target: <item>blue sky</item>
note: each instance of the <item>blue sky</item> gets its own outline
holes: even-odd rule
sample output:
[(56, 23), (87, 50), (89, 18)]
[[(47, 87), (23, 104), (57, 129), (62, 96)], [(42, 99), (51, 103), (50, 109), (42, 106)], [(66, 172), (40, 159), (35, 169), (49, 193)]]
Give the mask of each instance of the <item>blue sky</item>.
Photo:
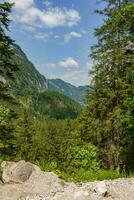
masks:
[[(24, 51), (27, 55), (29, 59), (33, 62), (38, 70), (44, 75), (48, 78), (60, 78), (77, 86), (80, 85), (84, 85), (89, 83), (90, 77), (88, 77), (88, 72), (92, 65), (92, 61), (88, 56), (90, 52), (90, 47), (95, 43), (95, 39), (93, 34), (94, 28), (102, 23), (102, 19), (98, 15), (94, 13), (94, 10), (103, 6), (102, 4), (96, 4), (96, 0), (8, 0), (10, 1), (14, 1), (15, 5), (11, 16), (12, 22), (10, 28), (10, 34), (17, 44), (19, 44)], [(4, 0), (0, 0), (1, 3)]]

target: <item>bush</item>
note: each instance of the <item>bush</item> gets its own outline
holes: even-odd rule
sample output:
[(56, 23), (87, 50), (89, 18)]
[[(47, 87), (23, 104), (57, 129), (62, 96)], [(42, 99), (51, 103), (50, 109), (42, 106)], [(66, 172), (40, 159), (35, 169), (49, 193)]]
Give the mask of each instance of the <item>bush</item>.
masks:
[(97, 172), (99, 169), (99, 163), (97, 161), (97, 150), (95, 146), (91, 144), (87, 144), (87, 145), (81, 147), (79, 146), (71, 147), (68, 152), (67, 163), (68, 161), (68, 172), (70, 172), (72, 173), (78, 170), (92, 171)]

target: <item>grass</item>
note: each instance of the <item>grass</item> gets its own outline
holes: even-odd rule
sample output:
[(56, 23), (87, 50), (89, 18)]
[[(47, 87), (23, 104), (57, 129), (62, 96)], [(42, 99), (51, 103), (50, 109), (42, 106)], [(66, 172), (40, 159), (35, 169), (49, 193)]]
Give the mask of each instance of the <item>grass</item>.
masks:
[(86, 171), (82, 169), (81, 169), (79, 170), (78, 170), (74, 173), (70, 174), (63, 172), (62, 172), (59, 170), (54, 170), (54, 174), (55, 172), (59, 177), (60, 178), (66, 181), (72, 181), (77, 183), (82, 182), (96, 181), (96, 180), (100, 181), (105, 180), (112, 180), (125, 177), (127, 176), (117, 173), (119, 172), (108, 170), (100, 170), (97, 172), (90, 171)]
[(107, 170), (99, 169), (99, 170), (95, 172), (90, 170), (91, 171), (86, 171), (83, 169), (76, 170), (75, 172), (71, 173), (66, 173), (63, 171), (59, 170), (55, 164), (56, 163), (53, 163), (49, 164), (44, 164), (42, 168), (42, 170), (49, 172), (53, 171), (54, 173), (58, 175), (58, 177), (62, 179), (64, 181), (71, 181), (77, 183), (83, 182), (98, 181), (108, 180), (112, 180), (120, 178), (134, 178), (134, 173), (130, 173), (129, 175), (125, 174), (121, 174), (116, 171), (112, 170)]

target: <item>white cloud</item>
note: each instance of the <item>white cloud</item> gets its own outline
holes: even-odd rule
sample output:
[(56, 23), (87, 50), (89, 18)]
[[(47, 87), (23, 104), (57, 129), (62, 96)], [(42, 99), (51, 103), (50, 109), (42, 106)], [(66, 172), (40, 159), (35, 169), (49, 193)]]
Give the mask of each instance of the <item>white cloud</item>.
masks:
[[(27, 24), (32, 26), (36, 26), (41, 25), (39, 26), (45, 27), (52, 28), (60, 26), (71, 26), (75, 25), (79, 22), (80, 18), (79, 12), (74, 9), (72, 9), (53, 7), (46, 7), (46, 9), (42, 10), (36, 7), (34, 0), (9, 0), (10, 2), (14, 2), (15, 4), (15, 8), (14, 6), (15, 11), (14, 20), (20, 22), (24, 24)], [(47, 4), (49, 3), (46, 0)]]
[(69, 57), (59, 62), (58, 65), (61, 67), (70, 68), (74, 67), (78, 67), (79, 65), (77, 61), (71, 57)]
[(29, 8), (32, 7), (36, 6), (34, 4), (34, 0), (9, 0), (9, 2), (11, 2), (15, 3), (15, 9), (22, 12), (23, 11), (24, 11)]
[(49, 67), (53, 68), (57, 67), (58, 69), (58, 67), (67, 68), (76, 68), (80, 65), (79, 64), (74, 58), (70, 57), (69, 57), (65, 59), (60, 61), (57, 63), (47, 63), (46, 66)]
[(31, 26), (26, 26), (24, 25), (22, 26), (23, 30), (31, 32), (35, 32), (35, 27)]
[[(47, 78), (53, 79), (55, 78), (59, 78), (65, 81), (77, 86), (82, 85), (89, 85), (91, 81), (92, 77), (93, 76), (89, 75), (89, 71), (88, 68), (82, 67), (81, 65), (81, 69), (79, 68), (73, 68), (72, 70), (72, 67), (69, 71), (67, 70), (65, 71), (66, 68), (65, 68), (61, 70), (58, 69), (58, 63), (50, 63), (46, 64), (36, 64), (36, 67), (37, 65), (39, 71), (43, 74), (45, 74)], [(45, 70), (46, 66), (47, 67), (52, 69), (46, 70)], [(86, 67), (86, 64), (85, 65)]]
[(44, 40), (45, 41), (49, 39), (49, 34), (45, 33), (47, 34), (41, 33), (37, 33), (34, 37), (36, 38), (34, 39), (40, 40)]
[(66, 74), (62, 76), (62, 79), (68, 82), (70, 82), (75, 85), (77, 86), (82, 85), (88, 85), (90, 81), (90, 79), (88, 75), (88, 71), (86, 70), (78, 70), (80, 71), (77, 70), (67, 73)]
[(66, 33), (68, 34), (64, 35), (64, 42), (67, 43), (72, 39), (75, 38), (81, 38), (82, 36), (82, 34), (77, 32), (69, 32), (71, 33)]
[(84, 85), (89, 85), (90, 83), (90, 77), (88, 75), (88, 71), (86, 70), (77, 70), (73, 71), (64, 73), (66, 74), (60, 73), (57, 74), (53, 73), (49, 73), (47, 77), (48, 78), (52, 79), (59, 78), (67, 82), (77, 86)]

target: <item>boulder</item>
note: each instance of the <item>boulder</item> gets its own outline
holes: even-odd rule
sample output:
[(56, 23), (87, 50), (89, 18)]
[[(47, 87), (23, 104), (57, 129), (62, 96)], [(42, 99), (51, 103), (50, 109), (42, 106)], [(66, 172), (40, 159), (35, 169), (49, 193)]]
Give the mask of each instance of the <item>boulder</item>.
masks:
[(102, 182), (97, 182), (95, 186), (94, 191), (95, 193), (96, 191), (97, 195), (105, 197), (108, 193), (108, 191), (105, 181), (100, 181)]
[(4, 161), (1, 166), (3, 172), (2, 177), (3, 182), (6, 183), (13, 183), (11, 182), (17, 183), (21, 183), (27, 181), (31, 175), (33, 171), (33, 165), (31, 163), (27, 162), (26, 162), (22, 160), (23, 161), (16, 162), (18, 163)]
[(85, 183), (77, 184), (70, 182), (61, 183), (64, 182), (59, 179), (57, 175), (51, 172), (44, 172), (40, 170), (40, 168), (35, 165), (29, 163), (24, 161), (21, 161), (17, 163), (11, 162), (3, 162), (2, 165), (3, 173), (2, 177), (4, 183), (0, 183), (0, 200), (90, 200), (106, 200), (104, 199), (110, 200), (114, 199), (115, 200), (134, 200), (134, 179), (121, 179), (110, 181), (103, 181), (99, 182), (99, 181)]

